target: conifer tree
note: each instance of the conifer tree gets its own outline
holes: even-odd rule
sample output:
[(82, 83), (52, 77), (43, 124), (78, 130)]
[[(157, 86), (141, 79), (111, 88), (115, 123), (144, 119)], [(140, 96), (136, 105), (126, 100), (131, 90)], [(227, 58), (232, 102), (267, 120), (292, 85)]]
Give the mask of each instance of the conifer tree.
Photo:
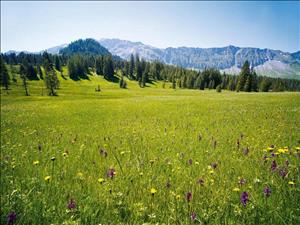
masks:
[(5, 87), (5, 88), (7, 91), (10, 83), (10, 77), (6, 66), (3, 59), (2, 58), (1, 56), (0, 58), (0, 62), (1, 60), (0, 64), (1, 68), (0, 69), (1, 72), (0, 77), (1, 75), (0, 81), (2, 86)]
[(25, 95), (28, 96), (29, 96), (29, 94), (27, 82), (26, 72), (25, 68), (23, 64), (21, 64), (20, 67), (20, 78), (21, 76), (23, 86), (25, 91)]

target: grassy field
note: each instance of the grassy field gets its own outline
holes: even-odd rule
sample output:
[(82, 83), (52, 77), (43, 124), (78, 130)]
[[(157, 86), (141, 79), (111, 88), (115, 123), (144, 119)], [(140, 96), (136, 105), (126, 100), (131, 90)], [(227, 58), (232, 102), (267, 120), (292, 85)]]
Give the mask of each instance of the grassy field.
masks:
[[(120, 89), (117, 83), (110, 83), (99, 77), (91, 76), (90, 80), (76, 81), (61, 79), (61, 86), (56, 97), (48, 97), (42, 81), (30, 81), (29, 86), (30, 96), (26, 98), (19, 79), (17, 86), (13, 84), (8, 92), (1, 90), (1, 224), (6, 224), (10, 218), (16, 217), (14, 224), (200, 224), (299, 224), (300, 220), (300, 113), (300, 93), (248, 93), (224, 92), (170, 89), (168, 84), (164, 90), (161, 83), (155, 83), (146, 88), (139, 88), (135, 82), (128, 81), (128, 89)], [(99, 83), (102, 92), (94, 92)]]

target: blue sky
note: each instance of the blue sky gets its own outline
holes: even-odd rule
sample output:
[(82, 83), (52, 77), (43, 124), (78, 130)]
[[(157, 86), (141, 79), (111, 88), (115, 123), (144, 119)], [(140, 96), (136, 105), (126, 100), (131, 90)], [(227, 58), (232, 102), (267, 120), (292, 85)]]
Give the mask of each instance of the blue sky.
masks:
[(20, 50), (37, 51), (72, 41), (81, 38), (117, 38), (135, 41), (140, 41), (160, 48), (185, 46), (198, 47), (219, 47), (229, 45), (234, 45), (244, 47), (252, 47), (269, 48), (292, 52), (300, 50), (300, 1), (288, 2), (237, 2), (233, 1), (228, 2), (135, 2), (55, 2), (1, 2), (1, 53), (10, 50)]

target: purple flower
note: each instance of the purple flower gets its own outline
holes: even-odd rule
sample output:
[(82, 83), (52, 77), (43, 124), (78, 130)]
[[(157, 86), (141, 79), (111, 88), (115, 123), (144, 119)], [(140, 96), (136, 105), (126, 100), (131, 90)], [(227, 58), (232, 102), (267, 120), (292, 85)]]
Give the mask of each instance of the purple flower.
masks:
[(189, 165), (192, 165), (193, 160), (191, 159), (189, 159), (188, 162)]
[(271, 157), (275, 157), (275, 155), (272, 151), (271, 156)]
[(104, 149), (100, 149), (99, 151), (100, 155), (106, 158), (108, 154), (106, 150)]
[(276, 170), (277, 166), (277, 164), (275, 160), (273, 160), (271, 164), (271, 170), (274, 171)]
[(289, 161), (287, 159), (285, 162), (286, 166), (289, 166)]
[(204, 185), (204, 181), (201, 177), (197, 182), (199, 185), (203, 186)]
[(248, 155), (249, 151), (249, 148), (248, 147), (244, 149), (243, 152), (244, 155)]
[(239, 180), (239, 185), (241, 185), (241, 186), (245, 184), (246, 183), (246, 179), (242, 178)]
[(192, 194), (193, 193), (189, 192), (186, 194), (186, 198), (189, 203), (192, 199)]
[(193, 212), (191, 214), (191, 220), (194, 221), (196, 220), (196, 214), (197, 213)]
[(263, 192), (265, 196), (265, 197), (269, 197), (271, 194), (271, 189), (269, 187), (265, 187)]
[(71, 199), (69, 200), (71, 201), (69, 201), (67, 206), (69, 210), (75, 209), (76, 207), (76, 205), (75, 200)]
[(9, 213), (7, 217), (7, 223), (9, 224), (13, 224), (16, 219), (16, 213), (13, 211)]
[(109, 169), (107, 173), (107, 177), (111, 177), (109, 178), (113, 179), (116, 173), (114, 168), (110, 168), (112, 169)]
[(171, 185), (170, 181), (167, 181), (166, 185), (166, 189), (167, 187), (168, 189), (172, 186)]
[(217, 167), (217, 163), (213, 162), (215, 163), (211, 163), (211, 167), (214, 169), (218, 168)]
[(240, 195), (240, 200), (243, 205), (243, 206), (247, 206), (246, 205), (249, 200), (249, 196), (247, 192), (242, 192), (241, 197)]
[(285, 168), (281, 168), (279, 171), (279, 175), (283, 178), (285, 178), (287, 174), (287, 170)]

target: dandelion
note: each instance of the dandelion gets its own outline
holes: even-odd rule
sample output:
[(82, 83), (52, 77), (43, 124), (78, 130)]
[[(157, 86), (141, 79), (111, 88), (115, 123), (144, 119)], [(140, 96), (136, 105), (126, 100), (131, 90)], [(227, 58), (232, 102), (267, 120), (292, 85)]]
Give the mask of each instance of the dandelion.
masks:
[(155, 188), (151, 188), (150, 191), (150, 192), (152, 195), (153, 197), (156, 192), (157, 194), (157, 190)]
[(191, 214), (191, 220), (194, 221), (196, 220), (196, 214), (197, 213), (193, 212)]
[(239, 192), (241, 190), (237, 187), (232, 190), (235, 192)]
[(275, 160), (273, 160), (271, 164), (271, 170), (274, 171), (276, 170), (277, 166), (277, 164)]
[(114, 168), (110, 168), (107, 173), (107, 177), (108, 177), (112, 179), (113, 179), (116, 174), (116, 172)]
[(17, 217), (15, 212), (13, 211), (9, 213), (7, 217), (7, 222), (9, 225), (14, 223), (14, 220), (15, 222)]
[(85, 179), (84, 178), (84, 176), (82, 172), (78, 172), (77, 174), (77, 178), (81, 180)]
[(67, 205), (67, 207), (70, 211), (71, 210), (76, 208), (76, 204), (74, 200), (72, 199), (71, 198)]
[(186, 197), (186, 199), (189, 203), (192, 199), (192, 193), (191, 192), (187, 192)]
[(67, 157), (68, 156), (68, 152), (63, 152), (63, 157)]
[(243, 205), (243, 206), (247, 206), (246, 205), (249, 200), (249, 196), (247, 192), (242, 192), (241, 197), (240, 195), (240, 200)]
[(39, 161), (37, 160), (33, 162), (33, 165), (38, 165), (39, 163)]
[(288, 184), (290, 185), (294, 185), (296, 184), (292, 181), (289, 181)]
[(120, 152), (121, 155), (124, 155), (125, 153), (125, 151)]
[(175, 198), (177, 199), (175, 200), (180, 200), (181, 196), (177, 194)]
[(268, 198), (271, 194), (271, 189), (269, 187), (265, 187), (263, 192), (266, 198), (267, 197)]
[(99, 178), (98, 181), (100, 184), (103, 184), (105, 180), (104, 178)]
[(47, 182), (49, 182), (51, 180), (51, 176), (47, 176), (43, 179)]

